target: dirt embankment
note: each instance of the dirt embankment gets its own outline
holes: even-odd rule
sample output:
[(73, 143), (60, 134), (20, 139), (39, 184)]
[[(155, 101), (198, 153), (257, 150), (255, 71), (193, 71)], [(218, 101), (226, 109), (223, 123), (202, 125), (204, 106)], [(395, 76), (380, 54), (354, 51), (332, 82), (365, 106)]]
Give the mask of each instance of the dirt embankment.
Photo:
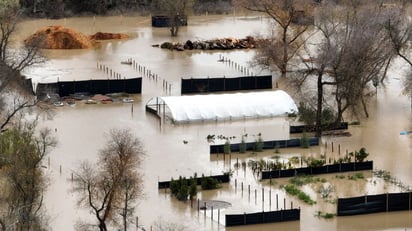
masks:
[(48, 26), (40, 29), (23, 41), (27, 45), (36, 45), (44, 49), (85, 49), (90, 48), (97, 45), (99, 40), (120, 39), (124, 39), (129, 37), (128, 35), (124, 34), (107, 33), (99, 32), (93, 35), (88, 36), (69, 28), (58, 25), (59, 26)]

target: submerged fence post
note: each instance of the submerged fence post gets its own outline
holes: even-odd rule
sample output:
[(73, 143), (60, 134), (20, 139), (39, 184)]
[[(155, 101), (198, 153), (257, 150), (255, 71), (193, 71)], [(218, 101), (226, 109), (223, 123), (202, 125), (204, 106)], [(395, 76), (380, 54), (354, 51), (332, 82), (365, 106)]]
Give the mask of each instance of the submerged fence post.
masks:
[(271, 210), (271, 189), (269, 189), (269, 210)]
[(250, 185), (248, 185), (248, 198), (250, 202)]
[(218, 209), (218, 224), (220, 224), (220, 209)]
[(197, 202), (197, 206), (198, 214), (199, 216), (200, 208), (200, 200), (198, 197)]
[(276, 194), (276, 210), (278, 210), (278, 194)]

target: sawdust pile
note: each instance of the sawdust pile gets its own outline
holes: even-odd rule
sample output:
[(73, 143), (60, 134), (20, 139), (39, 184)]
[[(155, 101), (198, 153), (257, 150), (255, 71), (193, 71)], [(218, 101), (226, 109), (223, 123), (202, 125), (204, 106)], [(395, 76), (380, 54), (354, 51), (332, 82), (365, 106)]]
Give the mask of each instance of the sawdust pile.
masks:
[(129, 36), (125, 34), (115, 33), (108, 33), (98, 32), (93, 35), (92, 35), (88, 37), (92, 40), (103, 40), (120, 39), (124, 39), (129, 38)]
[(72, 29), (68, 28), (59, 25), (57, 26), (48, 26), (40, 29), (26, 39), (24, 41), (26, 45), (36, 45), (44, 49), (86, 49), (98, 45), (98, 42), (95, 40), (120, 39), (129, 38), (124, 34), (105, 33), (99, 32), (93, 35), (89, 36), (83, 34)]

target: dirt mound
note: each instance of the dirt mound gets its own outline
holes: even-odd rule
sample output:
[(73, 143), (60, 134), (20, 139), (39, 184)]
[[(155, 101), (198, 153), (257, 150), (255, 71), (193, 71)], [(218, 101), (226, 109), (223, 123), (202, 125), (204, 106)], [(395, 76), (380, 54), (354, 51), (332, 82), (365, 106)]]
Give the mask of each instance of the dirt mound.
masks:
[(24, 41), (26, 45), (37, 45), (41, 48), (46, 49), (86, 49), (99, 44), (95, 41), (100, 40), (120, 39), (129, 38), (129, 36), (125, 34), (109, 33), (97, 32), (96, 34), (88, 36), (69, 28), (58, 25), (59, 26), (48, 26), (40, 29), (33, 34)]
[(98, 32), (94, 34), (89, 36), (89, 39), (94, 40), (105, 40), (118, 39), (122, 39), (129, 38), (129, 36), (125, 34), (117, 33), (108, 33)]
[(72, 29), (63, 27), (64, 26), (49, 26), (42, 28), (37, 31), (32, 35), (25, 40), (24, 41), (26, 45), (36, 45), (38, 44), (40, 48), (47, 49), (84, 49), (89, 48), (93, 46), (93, 42), (89, 38), (83, 34)]

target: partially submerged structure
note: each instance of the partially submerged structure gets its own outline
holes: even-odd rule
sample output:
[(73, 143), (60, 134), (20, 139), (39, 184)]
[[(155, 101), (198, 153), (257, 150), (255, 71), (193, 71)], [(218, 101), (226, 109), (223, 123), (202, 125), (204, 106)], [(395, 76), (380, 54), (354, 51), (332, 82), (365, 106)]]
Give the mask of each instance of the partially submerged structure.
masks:
[(197, 95), (185, 96), (169, 96), (152, 98), (146, 105), (146, 111), (153, 113), (162, 119), (169, 119), (175, 123), (186, 123), (200, 121), (245, 119), (281, 116), (286, 116), (290, 113), (297, 113), (298, 109), (293, 99), (285, 92), (281, 90), (271, 91), (244, 93), (222, 94)]

